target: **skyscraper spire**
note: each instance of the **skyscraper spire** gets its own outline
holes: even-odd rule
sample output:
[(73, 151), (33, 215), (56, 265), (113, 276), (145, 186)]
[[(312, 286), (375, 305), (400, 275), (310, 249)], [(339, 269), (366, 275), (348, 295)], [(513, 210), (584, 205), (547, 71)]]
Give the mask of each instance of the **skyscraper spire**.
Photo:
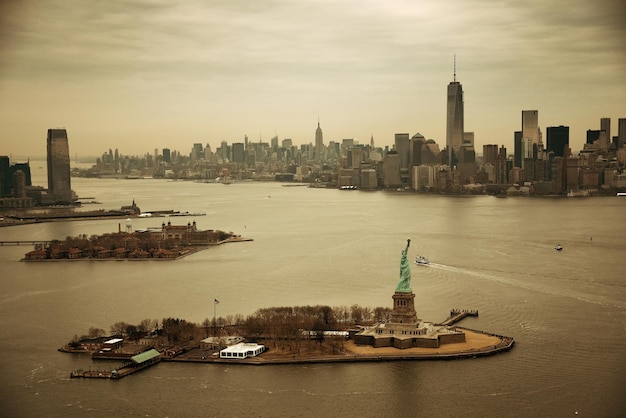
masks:
[(454, 53), (453, 58), (453, 77), (454, 75), (453, 81), (456, 82), (456, 56)]
[(318, 126), (315, 133), (315, 160), (317, 161), (321, 161), (323, 157), (324, 153), (323, 134), (321, 129), (319, 119), (319, 115), (318, 117)]

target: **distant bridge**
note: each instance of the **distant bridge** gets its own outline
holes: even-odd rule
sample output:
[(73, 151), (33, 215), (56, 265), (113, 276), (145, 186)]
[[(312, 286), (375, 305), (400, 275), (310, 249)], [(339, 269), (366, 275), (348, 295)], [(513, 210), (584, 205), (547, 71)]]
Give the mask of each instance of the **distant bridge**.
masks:
[(32, 246), (37, 245), (48, 245), (55, 241), (42, 241), (36, 240), (38, 241), (0, 241), (0, 246), (13, 246), (28, 245)]

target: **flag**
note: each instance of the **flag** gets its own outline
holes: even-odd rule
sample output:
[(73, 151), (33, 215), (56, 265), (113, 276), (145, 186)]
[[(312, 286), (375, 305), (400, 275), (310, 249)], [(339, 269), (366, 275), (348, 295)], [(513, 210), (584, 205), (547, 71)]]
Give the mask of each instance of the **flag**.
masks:
[(219, 300), (215, 299), (214, 298), (214, 303), (217, 304), (221, 303), (220, 302)]

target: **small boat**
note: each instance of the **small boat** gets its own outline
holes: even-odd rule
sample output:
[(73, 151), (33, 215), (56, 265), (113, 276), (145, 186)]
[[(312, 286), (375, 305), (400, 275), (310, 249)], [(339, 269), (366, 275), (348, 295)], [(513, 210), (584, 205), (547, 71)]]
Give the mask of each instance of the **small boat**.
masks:
[(418, 255), (417, 255), (414, 261), (416, 264), (421, 265), (427, 265), (430, 263), (428, 259), (425, 257)]
[(564, 250), (563, 249), (563, 247), (559, 244), (558, 244), (553, 248), (558, 251)]

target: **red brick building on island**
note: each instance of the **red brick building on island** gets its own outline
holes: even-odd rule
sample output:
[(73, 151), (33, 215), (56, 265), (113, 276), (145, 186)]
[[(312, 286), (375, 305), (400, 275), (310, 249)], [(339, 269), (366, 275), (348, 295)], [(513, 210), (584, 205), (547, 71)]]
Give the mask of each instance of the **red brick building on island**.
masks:
[(184, 225), (174, 225), (170, 222), (164, 222), (160, 228), (145, 229), (133, 231), (128, 223), (126, 232), (121, 230), (121, 225), (118, 226), (118, 232), (89, 237), (85, 236), (69, 237), (64, 241), (52, 241), (45, 247), (41, 246), (25, 254), (24, 261), (94, 259), (102, 260), (113, 259), (152, 259), (171, 260), (191, 253), (211, 245), (217, 245), (235, 236), (231, 233), (218, 230), (198, 230), (195, 220)]

